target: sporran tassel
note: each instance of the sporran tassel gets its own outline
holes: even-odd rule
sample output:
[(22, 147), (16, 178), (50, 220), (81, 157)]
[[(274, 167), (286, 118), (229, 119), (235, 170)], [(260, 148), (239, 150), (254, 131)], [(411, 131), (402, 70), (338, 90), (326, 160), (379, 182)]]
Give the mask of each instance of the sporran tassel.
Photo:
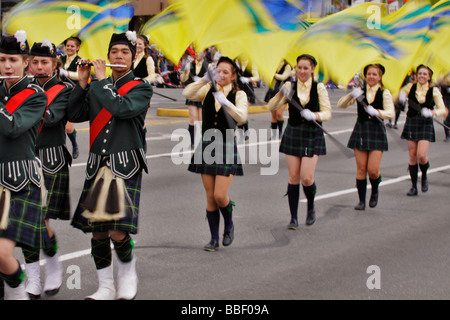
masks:
[(95, 184), (88, 194), (83, 204), (86, 210), (93, 212), (95, 212), (97, 207), (97, 202), (104, 183), (103, 175)]
[(1, 191), (0, 200), (0, 229), (2, 230), (6, 230), (8, 223), (9, 212), (10, 204), (10, 193), (7, 189), (0, 187)]
[(120, 212), (119, 199), (119, 193), (117, 184), (116, 177), (113, 177), (108, 190), (108, 194), (105, 206), (105, 211), (110, 214), (115, 214)]

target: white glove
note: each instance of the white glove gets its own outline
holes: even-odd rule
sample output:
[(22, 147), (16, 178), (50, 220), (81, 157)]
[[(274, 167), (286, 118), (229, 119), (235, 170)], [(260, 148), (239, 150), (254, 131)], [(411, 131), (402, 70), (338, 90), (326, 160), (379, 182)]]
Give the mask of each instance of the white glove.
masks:
[(407, 99), (407, 95), (404, 91), (400, 91), (399, 96), (399, 103), (403, 105), (404, 104), (406, 103)]
[(421, 115), (425, 118), (430, 118), (434, 115), (432, 115), (432, 111), (428, 108), (422, 108), (421, 111)]
[(371, 116), (374, 117), (378, 117), (379, 115), (378, 111), (373, 107), (373, 106), (369, 105), (365, 107), (364, 106), (365, 111)]
[(195, 82), (201, 79), (201, 78), (197, 76), (194, 76), (192, 77), (194, 81)]
[(226, 97), (223, 92), (217, 91), (218, 92), (214, 92), (213, 94), (215, 98), (219, 103), (222, 106), (230, 106), (231, 104), (231, 103)]
[(190, 63), (194, 61), (194, 58), (193, 57), (189, 55), (186, 59), (188, 63)]
[[(209, 70), (211, 71), (207, 72), (206, 72), (202, 78), (203, 81), (207, 82), (207, 83), (212, 81), (213, 80), (215, 80), (218, 72), (218, 69), (216, 68), (210, 68)], [(212, 74), (213, 79), (211, 79), (209, 75), (211, 72), (211, 76)]]
[(182, 66), (181, 68), (183, 72), (185, 72), (189, 71), (189, 70), (191, 66), (191, 64), (187, 59), (183, 61)]
[(316, 120), (316, 116), (311, 110), (307, 109), (303, 109), (301, 112), (301, 115), (305, 120), (310, 121), (314, 121)]
[(61, 67), (59, 70), (59, 73), (61, 77), (69, 78), (68, 77), (68, 71)]
[(358, 87), (354, 89), (350, 94), (352, 98), (356, 98), (360, 96), (364, 93), (364, 91)]
[(244, 84), (248, 84), (250, 82), (248, 78), (246, 77), (241, 76), (240, 79), (240, 81)]

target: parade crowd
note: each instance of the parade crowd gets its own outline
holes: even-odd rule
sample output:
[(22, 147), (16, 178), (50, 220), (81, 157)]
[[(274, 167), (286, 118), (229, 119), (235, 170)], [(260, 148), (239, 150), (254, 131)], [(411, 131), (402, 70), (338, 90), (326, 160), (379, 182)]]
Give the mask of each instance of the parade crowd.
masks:
[[(254, 88), (263, 86), (257, 71), (247, 59), (222, 56), (214, 47), (199, 52), (190, 46), (177, 65), (168, 61), (146, 37), (130, 31), (112, 35), (108, 49), (108, 63), (101, 59), (91, 60), (78, 56), (82, 40), (72, 36), (57, 47), (47, 39), (29, 45), (25, 31), (18, 30), (13, 36), (2, 36), (0, 47), (0, 299), (39, 299), (42, 294), (56, 295), (61, 287), (63, 274), (58, 249), (57, 231), (53, 229), (51, 221), (57, 219), (70, 221), (71, 226), (91, 235), (91, 252), (98, 279), (98, 290), (85, 298), (91, 300), (134, 299), (137, 291), (136, 257), (132, 235), (137, 234), (142, 177), (148, 170), (145, 119), (154, 87), (182, 88), (186, 107), (189, 111), (189, 130), (192, 148), (201, 153), (211, 149), (212, 142), (221, 161), (194, 161), (195, 153), (187, 170), (200, 175), (206, 197), (205, 212), (211, 236), (203, 250), (213, 252), (224, 246), (230, 246), (234, 240), (233, 201), (228, 197), (233, 178), (244, 174), (236, 142), (225, 139), (227, 130), (248, 130), (248, 107), (256, 102)], [(357, 115), (351, 136), (346, 147), (354, 153), (356, 165), (355, 181), (359, 197), (354, 210), (366, 210), (368, 182), (372, 186), (368, 204), (372, 208), (377, 206), (379, 198), (378, 187), (382, 180), (380, 169), (383, 153), (389, 149), (385, 126), (396, 128), (400, 112), (406, 112), (406, 122), (401, 135), (408, 145), (411, 187), (406, 196), (415, 196), (428, 191), (428, 147), (436, 141), (435, 124), (440, 116), (445, 118), (442, 126), (449, 142), (450, 74), (439, 75), (433, 83), (433, 71), (426, 64), (415, 67), (405, 80), (398, 94), (394, 95), (383, 86), (384, 65), (368, 64), (350, 83), (347, 91), (339, 100), (338, 107), (344, 109), (356, 103)], [(312, 226), (316, 222), (315, 198), (318, 188), (315, 173), (319, 158), (327, 153), (323, 122), (332, 120), (332, 109), (326, 85), (315, 79), (316, 58), (306, 53), (300, 53), (294, 66), (282, 61), (267, 89), (264, 99), (270, 111), (271, 139), (281, 139), (279, 151), (285, 154), (288, 169), (287, 198), (289, 205), (289, 230), (299, 229), (298, 210), (301, 189), (307, 198), (306, 226)], [(89, 122), (89, 148), (84, 185), (76, 207), (72, 211), (69, 198), (69, 181), (71, 161), (80, 155), (74, 123)], [(194, 124), (201, 120), (203, 137), (209, 130), (222, 133), (223, 141), (203, 139), (197, 147), (194, 143)], [(26, 264), (24, 271), (14, 254), (15, 247), (20, 247)], [(41, 249), (45, 261), (45, 278), (42, 286), (40, 276)], [(117, 273), (113, 270), (112, 246), (117, 257)], [(224, 223), (222, 238), (220, 242), (220, 220)], [(286, 125), (283, 114), (287, 108), (289, 115)], [(65, 139), (70, 139), (71, 151)], [(417, 179), (421, 171), (420, 188)]]

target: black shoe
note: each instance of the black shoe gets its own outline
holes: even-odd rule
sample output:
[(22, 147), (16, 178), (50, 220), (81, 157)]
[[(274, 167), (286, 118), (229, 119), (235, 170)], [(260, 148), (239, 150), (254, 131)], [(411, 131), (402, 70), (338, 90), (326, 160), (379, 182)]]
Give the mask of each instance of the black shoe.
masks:
[(418, 191), (417, 188), (413, 187), (408, 191), (407, 196), (416, 196), (418, 195)]
[(314, 224), (314, 223), (316, 219), (315, 213), (315, 209), (313, 207), (312, 209), (308, 211), (306, 220), (305, 224), (309, 226), (313, 224)]
[(219, 244), (217, 240), (213, 240), (213, 239), (206, 245), (205, 245), (203, 249), (206, 251), (208, 251), (212, 252), (218, 250), (219, 246)]
[(374, 193), (372, 193), (369, 201), (369, 206), (372, 208), (376, 207), (378, 202), (378, 192)]
[(222, 242), (224, 246), (230, 246), (234, 239), (234, 224), (230, 230), (228, 230), (224, 231), (223, 238), (223, 242)]
[(423, 193), (424, 191), (424, 193), (428, 191), (428, 180), (426, 179), (422, 179), (421, 184), (421, 189)]
[(360, 211), (365, 210), (365, 204), (363, 202), (359, 202), (354, 208), (356, 210)]
[(386, 127), (391, 128), (392, 128), (392, 124), (390, 123), (388, 123), (387, 122)]
[(78, 146), (74, 146), (76, 147), (73, 147), (72, 157), (73, 159), (77, 159), (79, 155), (79, 150)]
[(297, 219), (291, 219), (291, 220), (288, 226), (287, 225), (287, 229), (292, 230), (296, 230), (298, 227), (298, 223)]

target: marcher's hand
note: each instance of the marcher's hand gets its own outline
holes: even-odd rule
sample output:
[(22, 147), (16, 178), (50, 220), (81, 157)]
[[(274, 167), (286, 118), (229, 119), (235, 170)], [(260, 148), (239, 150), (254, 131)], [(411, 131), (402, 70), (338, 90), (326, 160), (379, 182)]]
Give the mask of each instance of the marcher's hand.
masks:
[(364, 93), (364, 91), (358, 87), (356, 87), (350, 94), (352, 98), (356, 98), (360, 96)]
[(105, 60), (101, 59), (95, 59), (97, 60), (93, 60), (92, 63), (94, 67), (95, 77), (96, 77), (98, 81), (100, 81), (106, 78), (106, 64)]
[(365, 111), (371, 116), (374, 117), (378, 117), (379, 115), (378, 111), (373, 107), (373, 106), (369, 105), (365, 107), (364, 106)]
[[(78, 73), (79, 83), (82, 88), (86, 88), (90, 75), (91, 70), (91, 66), (88, 64), (81, 65), (83, 64), (77, 66)], [(77, 61), (82, 62), (88, 62), (89, 64), (90, 60), (88, 59), (80, 59)]]
[(404, 105), (406, 103), (407, 99), (407, 95), (404, 91), (400, 91), (399, 95), (399, 99), (398, 99), (400, 104)]
[(301, 112), (301, 115), (305, 120), (310, 121), (314, 121), (316, 120), (316, 116), (311, 110), (307, 109), (303, 109)]
[(218, 101), (220, 105), (225, 106), (229, 106), (231, 103), (222, 92), (218, 91), (216, 92), (213, 93), (213, 94), (216, 100)]
[(244, 84), (248, 84), (250, 82), (248, 78), (246, 77), (241, 76), (239, 79), (240, 79), (240, 81)]
[[(211, 67), (210, 69), (209, 67), (209, 72), (206, 72), (204, 76), (202, 78), (203, 81), (208, 82), (206, 83), (213, 81), (211, 80), (215, 80), (216, 76), (218, 72), (218, 69), (216, 68)], [(210, 78), (210, 74), (212, 75), (213, 79), (212, 79)]]
[(422, 108), (421, 111), (421, 115), (425, 118), (431, 118), (433, 116), (432, 111), (428, 108), (424, 107), (426, 108)]
[(68, 78), (68, 71), (61, 67), (59, 69), (59, 75), (62, 77)]

